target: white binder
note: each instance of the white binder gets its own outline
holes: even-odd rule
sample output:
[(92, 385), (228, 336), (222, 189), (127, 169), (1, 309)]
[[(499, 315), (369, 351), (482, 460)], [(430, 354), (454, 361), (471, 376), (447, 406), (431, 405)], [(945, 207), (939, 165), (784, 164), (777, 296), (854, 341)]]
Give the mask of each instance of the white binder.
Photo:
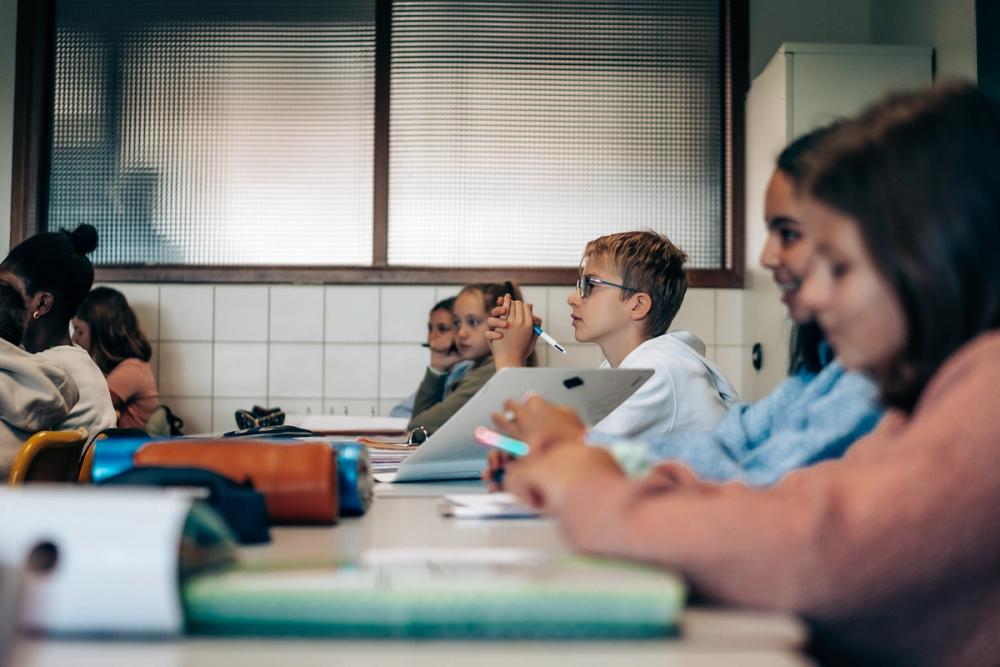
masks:
[(160, 489), (137, 489), (33, 485), (25, 487), (0, 487), (0, 563), (23, 568), (32, 553), (44, 552), (53, 558), (51, 569), (24, 576), (21, 626), (52, 634), (117, 634), (176, 635), (182, 633), (184, 621), (179, 589), (180, 543), (193, 501), (191, 494)]

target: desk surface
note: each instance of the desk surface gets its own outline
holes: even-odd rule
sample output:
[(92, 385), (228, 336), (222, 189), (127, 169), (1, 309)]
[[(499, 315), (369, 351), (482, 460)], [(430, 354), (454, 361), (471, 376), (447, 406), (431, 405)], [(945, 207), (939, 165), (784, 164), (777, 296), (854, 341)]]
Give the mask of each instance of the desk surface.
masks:
[[(785, 615), (718, 609), (692, 609), (685, 612), (681, 638), (647, 641), (538, 642), (254, 640), (187, 638), (170, 641), (83, 641), (23, 639), (16, 648), (14, 666), (111, 665), (142, 665), (150, 667), (229, 665), (244, 667), (282, 663), (294, 666), (376, 664), (381, 667), (463, 664), (527, 667), (544, 664), (605, 665), (615, 662), (632, 665), (811, 665), (798, 651), (806, 637), (802, 624)], [(553, 523), (547, 520), (460, 521), (439, 516), (437, 506), (441, 492), (469, 492), (479, 485), (379, 485), (375, 502), (366, 517), (345, 520), (335, 528), (273, 528), (271, 544), (241, 550), (247, 560), (320, 559), (355, 556), (368, 548), (433, 547), (507, 547), (565, 551)]]

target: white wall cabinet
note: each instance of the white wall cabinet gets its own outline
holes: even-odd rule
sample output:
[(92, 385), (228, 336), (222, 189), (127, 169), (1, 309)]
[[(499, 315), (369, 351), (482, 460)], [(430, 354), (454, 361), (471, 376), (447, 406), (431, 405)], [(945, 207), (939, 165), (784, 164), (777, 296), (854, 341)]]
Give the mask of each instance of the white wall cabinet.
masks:
[[(791, 325), (769, 273), (760, 268), (759, 257), (766, 235), (763, 220), (763, 198), (777, 155), (789, 141), (817, 127), (854, 114), (889, 91), (925, 87), (933, 81), (932, 49), (928, 47), (834, 44), (785, 43), (778, 50), (761, 74), (754, 79), (747, 99), (746, 158), (746, 293), (743, 298), (745, 335), (748, 342), (743, 378), (744, 399), (757, 400), (770, 392), (786, 375), (788, 360), (788, 341)], [(754, 343), (760, 343), (763, 351), (763, 364), (759, 372), (752, 368), (750, 351)]]

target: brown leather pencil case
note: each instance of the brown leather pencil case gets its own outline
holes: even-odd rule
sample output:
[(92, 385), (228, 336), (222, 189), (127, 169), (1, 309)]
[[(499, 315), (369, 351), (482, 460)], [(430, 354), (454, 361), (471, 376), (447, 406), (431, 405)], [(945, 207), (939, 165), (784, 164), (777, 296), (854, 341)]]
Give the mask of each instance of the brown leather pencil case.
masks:
[(133, 459), (136, 466), (195, 467), (213, 471), (240, 483), (249, 480), (255, 489), (265, 496), (268, 513), (272, 523), (289, 523), (334, 524), (338, 517), (338, 500), (336, 452), (327, 443), (281, 443), (254, 441), (176, 440), (163, 442), (152, 441), (135, 452)]

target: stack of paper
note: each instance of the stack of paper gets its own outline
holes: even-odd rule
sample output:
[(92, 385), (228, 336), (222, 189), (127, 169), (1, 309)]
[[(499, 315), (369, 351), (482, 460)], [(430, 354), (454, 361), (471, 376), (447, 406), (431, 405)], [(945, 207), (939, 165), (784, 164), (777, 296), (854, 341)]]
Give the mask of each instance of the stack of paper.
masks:
[(515, 497), (508, 493), (480, 493), (476, 494), (451, 494), (444, 496), (440, 509), (443, 515), (463, 519), (532, 518), (539, 516), (538, 512), (520, 503)]
[(378, 474), (395, 473), (401, 464), (417, 449), (417, 445), (407, 444), (405, 437), (358, 437), (357, 441), (367, 446), (372, 474)]
[(368, 448), (372, 474), (385, 473), (393, 473), (397, 471), (402, 462), (406, 460), (417, 447), (410, 447), (395, 449), (389, 449), (377, 448), (369, 445)]
[(357, 434), (380, 433), (388, 434), (405, 433), (408, 420), (404, 418), (351, 416), (345, 415), (305, 414), (287, 414), (284, 423), (306, 429), (319, 434), (327, 433), (334, 434)]

